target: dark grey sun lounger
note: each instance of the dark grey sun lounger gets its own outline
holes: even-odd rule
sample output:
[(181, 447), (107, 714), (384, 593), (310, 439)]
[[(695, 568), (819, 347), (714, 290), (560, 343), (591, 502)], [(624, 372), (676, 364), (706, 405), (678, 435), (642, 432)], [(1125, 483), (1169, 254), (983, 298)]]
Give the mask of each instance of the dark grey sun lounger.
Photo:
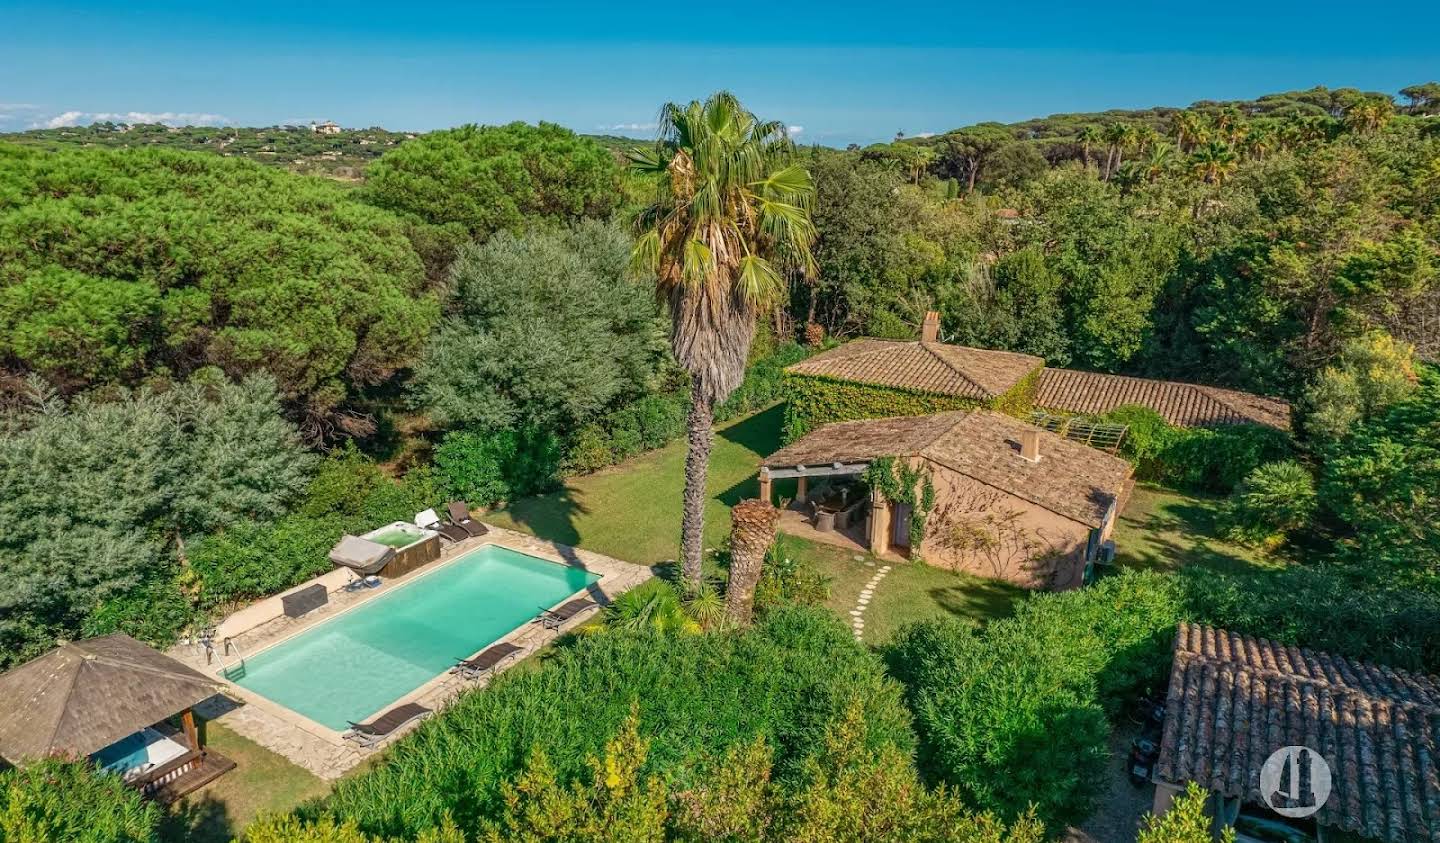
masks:
[(374, 747), (408, 723), (430, 716), (433, 710), (416, 703), (407, 703), (396, 707), (367, 723), (350, 723), (351, 729), (344, 734), (344, 738), (354, 741), (364, 747)]
[(476, 656), (459, 662), (450, 672), (458, 674), (464, 678), (472, 680), (481, 678), (485, 673), (495, 671), (502, 663), (517, 656), (524, 648), (511, 643), (498, 643), (488, 648)]
[(584, 598), (578, 598), (568, 602), (554, 610), (544, 610), (536, 619), (545, 629), (557, 629), (565, 622), (588, 610), (599, 608), (595, 601)]
[(450, 522), (474, 537), (483, 536), (489, 531), (484, 525), (474, 520), (470, 517), (468, 504), (463, 501), (452, 501), (447, 504), (447, 510)]

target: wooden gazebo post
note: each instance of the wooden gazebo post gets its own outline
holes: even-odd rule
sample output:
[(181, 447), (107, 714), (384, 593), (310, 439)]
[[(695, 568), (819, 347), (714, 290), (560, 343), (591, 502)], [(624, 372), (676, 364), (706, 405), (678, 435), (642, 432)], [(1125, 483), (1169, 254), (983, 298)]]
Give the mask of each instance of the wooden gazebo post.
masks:
[(193, 709), (186, 708), (181, 715), (181, 721), (184, 733), (191, 749), (196, 751), (201, 750), (201, 748), (194, 716)]

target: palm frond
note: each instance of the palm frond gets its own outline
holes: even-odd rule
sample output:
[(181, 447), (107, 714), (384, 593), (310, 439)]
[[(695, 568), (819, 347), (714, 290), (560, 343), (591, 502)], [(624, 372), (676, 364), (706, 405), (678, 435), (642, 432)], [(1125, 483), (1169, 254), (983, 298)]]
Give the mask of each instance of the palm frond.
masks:
[(769, 260), (750, 254), (740, 258), (734, 294), (751, 307), (757, 309), (763, 309), (773, 303), (784, 288), (784, 281)]

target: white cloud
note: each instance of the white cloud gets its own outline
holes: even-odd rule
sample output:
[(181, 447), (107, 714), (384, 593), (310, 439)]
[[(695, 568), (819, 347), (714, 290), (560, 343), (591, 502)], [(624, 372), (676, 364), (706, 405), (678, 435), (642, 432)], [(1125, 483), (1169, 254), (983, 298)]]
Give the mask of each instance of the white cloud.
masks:
[(921, 138), (928, 138), (936, 136), (937, 132), (921, 132), (914, 135), (914, 137)]
[(790, 135), (798, 135), (804, 132), (804, 127), (799, 125), (790, 125), (792, 126), (787, 126), (787, 130)]
[(657, 123), (652, 122), (650, 123), (627, 123), (605, 124), (598, 125), (597, 128), (604, 131), (652, 131), (659, 127)]
[(48, 120), (39, 121), (31, 126), (50, 129), (78, 125), (84, 117), (86, 112), (76, 111), (67, 111), (53, 117)]
[(194, 112), (143, 112), (139, 111), (119, 112), (89, 112), (72, 110), (32, 123), (32, 128), (56, 128), (86, 125), (97, 122), (111, 122), (131, 124), (146, 123), (175, 126), (196, 125), (221, 125), (233, 122), (221, 114)]

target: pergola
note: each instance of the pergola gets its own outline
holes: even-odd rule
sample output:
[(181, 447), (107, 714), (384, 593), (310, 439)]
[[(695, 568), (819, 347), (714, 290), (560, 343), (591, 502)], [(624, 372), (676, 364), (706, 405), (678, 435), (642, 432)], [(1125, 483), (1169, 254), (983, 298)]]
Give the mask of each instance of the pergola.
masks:
[[(94, 757), (97, 763), (114, 769), (147, 794), (170, 799), (192, 790), (234, 767), (233, 762), (203, 748), (192, 708), (218, 693), (215, 681), (126, 635), (119, 633), (65, 644), (0, 676), (0, 757), (17, 766), (47, 756)], [(179, 730), (164, 722), (179, 715)]]

